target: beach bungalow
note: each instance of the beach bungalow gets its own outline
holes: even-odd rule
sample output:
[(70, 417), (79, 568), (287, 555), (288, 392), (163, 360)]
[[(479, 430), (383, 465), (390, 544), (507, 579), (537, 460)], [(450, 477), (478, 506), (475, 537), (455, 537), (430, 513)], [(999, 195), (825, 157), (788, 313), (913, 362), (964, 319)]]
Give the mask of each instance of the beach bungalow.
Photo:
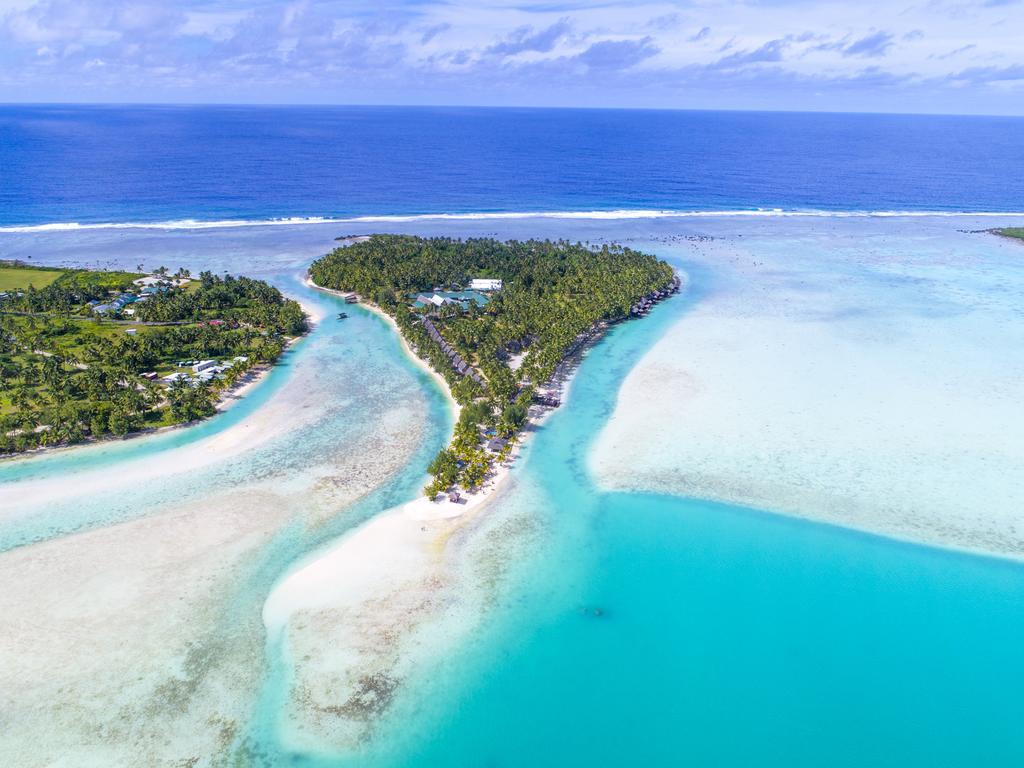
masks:
[(431, 294), (421, 294), (417, 295), (414, 304), (415, 307), (426, 307), (437, 308), (455, 302), (448, 298), (437, 293)]
[(507, 440), (495, 437), (488, 441), (486, 445), (487, 449), (497, 454), (505, 448), (507, 444)]
[(470, 287), (472, 290), (481, 291), (498, 291), (503, 289), (503, 280), (490, 278), (476, 278), (471, 280)]
[(203, 360), (193, 364), (192, 367), (193, 372), (198, 373), (204, 371), (213, 367), (217, 364), (215, 360)]

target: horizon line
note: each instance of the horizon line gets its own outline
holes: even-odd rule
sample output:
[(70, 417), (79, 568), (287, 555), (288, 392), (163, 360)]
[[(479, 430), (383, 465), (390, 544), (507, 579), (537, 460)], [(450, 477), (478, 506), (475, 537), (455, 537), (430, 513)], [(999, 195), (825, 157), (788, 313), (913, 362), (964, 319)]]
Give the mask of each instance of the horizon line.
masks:
[(292, 102), (240, 102), (83, 101), (0, 101), (0, 108), (17, 107), (142, 108), (146, 107), (167, 108), (232, 108), (303, 109), (441, 109), (502, 110), (624, 112), (665, 112), (710, 113), (873, 116), (991, 118), (1024, 119), (1024, 113), (968, 113), (919, 111), (911, 112), (861, 110), (768, 109), (732, 108), (609, 106), (566, 106), (460, 104), (411, 104)]

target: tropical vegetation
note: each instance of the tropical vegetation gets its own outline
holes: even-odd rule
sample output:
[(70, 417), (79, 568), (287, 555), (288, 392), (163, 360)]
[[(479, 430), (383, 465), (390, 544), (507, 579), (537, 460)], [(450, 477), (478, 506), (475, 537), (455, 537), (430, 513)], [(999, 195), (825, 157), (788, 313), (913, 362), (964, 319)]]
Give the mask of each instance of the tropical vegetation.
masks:
[[(642, 298), (670, 288), (675, 277), (672, 268), (658, 258), (617, 245), (590, 246), (562, 241), (424, 238), (401, 235), (377, 235), (339, 247), (312, 264), (309, 274), (318, 286), (355, 293), (389, 313), (417, 353), (445, 378), (462, 409), (452, 442), (429, 465), (433, 480), (424, 490), (429, 497), (457, 486), (472, 490), (484, 480), (494, 458), (508, 453), (507, 441), (494, 454), (483, 446), (492, 436), (513, 442), (525, 422), (538, 388), (550, 379), (565, 356), (604, 323), (624, 319)], [(504, 284), (483, 307), (475, 301), (416, 307), (414, 299), (423, 292), (464, 290), (476, 278), (499, 278)], [(452, 361), (466, 363), (462, 371)]]
[(1024, 227), (1010, 227), (992, 230), (997, 234), (1007, 237), (1024, 240)]
[[(307, 331), (306, 319), (299, 305), (262, 280), (202, 273), (197, 280), (189, 280), (185, 269), (171, 280), (164, 269), (145, 282), (138, 273), (85, 270), (44, 270), (10, 262), (0, 263), (0, 279), (7, 275), (10, 290), (0, 294), (0, 454), (16, 453), (40, 447), (75, 443), (92, 438), (122, 436), (140, 429), (196, 420), (213, 414), (220, 392), (236, 384), (252, 366), (277, 360), (289, 339)], [(197, 375), (192, 363), (205, 360), (218, 362), (216, 374)], [(117, 295), (124, 303), (109, 303)], [(136, 282), (148, 283), (144, 290)]]

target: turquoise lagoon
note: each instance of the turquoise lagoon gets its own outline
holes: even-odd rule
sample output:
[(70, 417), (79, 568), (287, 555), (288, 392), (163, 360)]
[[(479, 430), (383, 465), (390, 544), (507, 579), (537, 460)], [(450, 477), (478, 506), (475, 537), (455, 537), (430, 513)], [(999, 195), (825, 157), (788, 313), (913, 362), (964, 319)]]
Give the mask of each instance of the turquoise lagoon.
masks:
[[(399, 401), (414, 403), (433, 426), (405, 472), (365, 502), (371, 512), (403, 499), (418, 488), (425, 462), (440, 447), (450, 415), (442, 394), (422, 384), (429, 379), (401, 353), (398, 341), (384, 322), (370, 313), (359, 312), (343, 323), (333, 316), (346, 305), (340, 300), (305, 288), (293, 274), (277, 275), (277, 284), (326, 315), (319, 327), (296, 343), (251, 392), (220, 414), (200, 424), (136, 438), (59, 451), (46, 456), (21, 458), (0, 464), (0, 483), (27, 483), (60, 477), (72, 485), (84, 475), (109, 474), (101, 494), (76, 499), (58, 508), (37, 509), (28, 493), (12, 516), (0, 528), (0, 550), (145, 515), (163, 506), (201, 499), (213, 490), (221, 492), (254, 483), (289, 483), (294, 477), (347, 451), (364, 451), (364, 442), (371, 438), (382, 413)], [(285, 398), (297, 368), (313, 372), (312, 385), (323, 399), (323, 407), (312, 424), (296, 418), (302, 429), (289, 429), (278, 439), (193, 473), (175, 473), (176, 454), (242, 424), (275, 398)], [(154, 458), (167, 461), (166, 477), (145, 484), (119, 483), (111, 467), (130, 467), (134, 463)]]
[(659, 495), (596, 492), (585, 470), (586, 450), (612, 407), (617, 384), (663, 323), (684, 309), (678, 305), (658, 308), (651, 322), (621, 326), (591, 352), (578, 373), (568, 403), (539, 433), (503, 513), (536, 516), (541, 534), (517, 552), (519, 572), (474, 644), (424, 670), (386, 724), (376, 748), (341, 764), (460, 766), (669, 765), (720, 766), (1015, 766), (1024, 759), (1020, 688), (1024, 678), (1024, 569), (1016, 563), (933, 549), (755, 510)]
[[(534, 436), (507, 490), (463, 543), (461, 554), (471, 565), (498, 559), (501, 578), (488, 583), (488, 608), (467, 633), (422, 658), (366, 744), (353, 754), (295, 754), (284, 748), (277, 730), (282, 700), (276, 644), (268, 645), (263, 687), (235, 744), (254, 765), (398, 766), (681, 765), (708, 766), (1018, 766), (1024, 763), (1024, 568), (1018, 562), (935, 549), (754, 510), (664, 495), (599, 492), (587, 470), (587, 452), (612, 410), (623, 377), (668, 327), (716, 287), (715, 271), (664, 248), (693, 279), (688, 296), (664, 304), (646, 321), (618, 326), (585, 357), (566, 403)], [(256, 483), (295, 484), (294, 522), (255, 555), (250, 576), (227, 602), (250, 626), (274, 580), (360, 521), (416, 494), (426, 459), (443, 441), (452, 422), (439, 392), (405, 358), (386, 325), (361, 311), (340, 324), (330, 315), (247, 400), (199, 428), (0, 465), (0, 481), (19, 483), (68, 472), (70, 477), (176, 450), (223, 430), (285, 394), (305, 370), (325, 399), (325, 414), (271, 441), (196, 474), (141, 489), (112, 485), (103, 499), (17, 516), (0, 530), (8, 548), (152, 513), (173, 493), (189, 496)], [(215, 257), (241, 271), (240, 254), (255, 246), (262, 270), (289, 290), (333, 309), (333, 299), (310, 295), (293, 277), (302, 260), (329, 247), (323, 228), (270, 233), (141, 234), (125, 248), (124, 261), (158, 241), (172, 253), (188, 249), (188, 267)], [(395, 470), (371, 493), (334, 508), (315, 482), (298, 482), (334, 452), (369, 449), (375, 424), (400, 402), (430, 425)], [(701, 234), (699, 223), (529, 222), (416, 224), (417, 232), (565, 235), (585, 239), (650, 239), (653, 229), (666, 238)], [(52, 257), (85, 260), (105, 244), (102, 233), (88, 233)], [(793, 246), (819, 234), (820, 223), (774, 223)], [(309, 525), (310, 506), (321, 505), (320, 525)], [(952, 227), (912, 222), (869, 226)], [(410, 229), (409, 224), (384, 224), (379, 229)], [(483, 554), (482, 541), (501, 545)]]

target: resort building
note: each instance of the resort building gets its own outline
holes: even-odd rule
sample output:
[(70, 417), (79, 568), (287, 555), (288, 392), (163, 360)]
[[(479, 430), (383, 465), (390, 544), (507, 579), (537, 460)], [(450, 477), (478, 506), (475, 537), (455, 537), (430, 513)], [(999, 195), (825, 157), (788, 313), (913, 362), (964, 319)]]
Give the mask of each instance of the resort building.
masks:
[(473, 290), (484, 291), (497, 291), (501, 290), (503, 286), (503, 282), (501, 279), (485, 278), (477, 278), (471, 280), (470, 288)]
[(422, 293), (414, 296), (414, 308), (439, 308), (446, 305), (457, 304), (466, 310), (471, 302), (476, 302), (480, 307), (485, 306), (488, 302), (488, 297), (477, 291), (435, 291), (431, 293)]
[(192, 281), (186, 277), (176, 277), (157, 275), (150, 275), (133, 281), (134, 284), (145, 289), (149, 288), (151, 289), (166, 290), (168, 286), (180, 287)]
[(198, 373), (214, 367), (217, 364), (215, 360), (203, 360), (193, 364), (192, 367), (193, 372)]

